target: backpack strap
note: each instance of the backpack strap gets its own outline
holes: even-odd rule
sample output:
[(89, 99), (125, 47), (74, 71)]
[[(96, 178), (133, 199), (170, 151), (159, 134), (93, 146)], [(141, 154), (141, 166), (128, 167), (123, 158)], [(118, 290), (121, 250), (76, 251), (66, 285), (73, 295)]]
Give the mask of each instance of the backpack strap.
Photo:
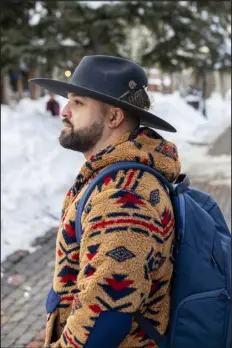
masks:
[(136, 312), (134, 316), (135, 319), (139, 325), (140, 328), (147, 334), (149, 338), (156, 342), (159, 346), (159, 348), (169, 348), (168, 339), (165, 335), (162, 335), (157, 331), (149, 320), (145, 318), (144, 317), (140, 312)]
[(105, 177), (111, 174), (118, 172), (119, 170), (132, 169), (138, 169), (143, 170), (152, 174), (160, 180), (169, 190), (171, 195), (176, 195), (175, 189), (171, 183), (163, 176), (159, 172), (144, 164), (136, 162), (128, 161), (121, 161), (113, 164), (107, 167), (95, 177), (92, 181), (88, 186), (81, 199), (78, 205), (75, 224), (76, 236), (78, 243), (80, 242), (82, 233), (81, 216), (84, 209), (85, 205), (94, 189), (98, 183), (102, 181)]
[[(160, 180), (169, 190), (170, 196), (177, 196), (178, 182), (176, 188), (162, 175), (157, 171), (146, 165), (141, 163), (129, 161), (120, 161), (109, 166), (99, 173), (88, 186), (81, 199), (78, 205), (77, 210), (75, 223), (76, 239), (79, 244), (81, 240), (82, 231), (81, 218), (85, 205), (94, 189), (98, 183), (102, 181), (105, 177), (109, 175), (125, 169), (138, 169), (143, 170), (152, 174)], [(160, 348), (164, 348), (168, 347), (167, 342), (166, 336), (163, 336), (156, 330), (148, 319), (145, 319), (140, 312), (135, 313), (135, 318), (139, 325), (146, 334), (158, 344)], [(186, 179), (182, 184), (181, 191), (187, 188), (190, 182)]]

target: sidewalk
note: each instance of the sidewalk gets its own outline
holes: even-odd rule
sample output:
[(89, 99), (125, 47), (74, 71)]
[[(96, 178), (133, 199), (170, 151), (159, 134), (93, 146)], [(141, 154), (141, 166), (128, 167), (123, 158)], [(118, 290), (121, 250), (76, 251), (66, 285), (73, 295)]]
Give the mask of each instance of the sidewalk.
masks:
[(52, 282), (53, 271), (54, 269), (56, 228), (48, 231), (40, 242), (42, 244), (35, 252), (24, 257), (20, 260), (18, 260), (23, 253), (20, 251), (1, 264), (4, 271), (4, 278), (2, 279), (1, 294), (1, 347), (5, 348), (10, 347), (27, 347), (28, 343), (35, 339), (38, 343), (32, 347), (40, 347), (44, 342), (44, 329), (46, 321), (45, 300)]
[[(39, 247), (34, 253), (22, 252), (15, 253), (2, 264), (3, 272), (1, 298), (2, 303), (1, 312), (1, 348), (14, 347), (23, 347), (30, 348), (41, 347), (44, 342), (44, 331), (46, 320), (45, 302), (47, 294), (52, 283), (55, 257), (55, 241), (57, 229), (51, 229), (46, 233), (44, 237), (38, 239)], [(230, 229), (231, 227), (231, 189), (229, 185), (219, 181), (215, 182), (213, 177), (207, 181), (201, 182), (193, 179), (190, 186), (209, 193), (216, 199), (224, 214)], [(224, 135), (218, 138), (216, 143), (212, 147), (210, 151), (210, 155), (217, 155), (224, 154), (231, 140), (230, 130), (227, 130)]]

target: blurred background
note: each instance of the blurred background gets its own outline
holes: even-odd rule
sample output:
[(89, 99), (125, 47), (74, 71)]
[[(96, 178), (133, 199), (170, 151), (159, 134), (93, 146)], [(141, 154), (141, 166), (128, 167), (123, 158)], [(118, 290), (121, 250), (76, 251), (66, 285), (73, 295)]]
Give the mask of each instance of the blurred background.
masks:
[[(231, 106), (231, 1), (209, 2), (185, 1), (72, 1), (3, 1), (1, 15), (2, 42), (1, 47), (1, 94), (2, 164), (2, 214), (1, 218), (2, 236), (2, 260), (17, 249), (33, 250), (31, 244), (35, 237), (41, 236), (49, 227), (58, 225), (64, 195), (71, 185), (84, 161), (83, 155), (62, 149), (57, 141), (61, 127), (61, 118), (58, 113), (65, 104), (65, 99), (58, 96), (50, 96), (48, 92), (27, 81), (33, 77), (45, 77), (68, 81), (81, 59), (86, 55), (99, 54), (112, 55), (131, 59), (143, 66), (147, 73), (149, 80), (148, 90), (152, 103), (152, 110), (175, 126), (179, 130), (177, 134), (160, 133), (177, 144), (182, 162), (182, 171), (188, 171), (193, 177), (211, 175), (228, 178), (230, 170), (230, 154), (210, 158), (209, 150), (215, 140), (226, 130), (230, 128)], [(226, 146), (229, 147), (230, 136), (226, 137)]]
[(106, 54), (124, 57), (135, 61), (143, 66), (148, 72), (150, 90), (165, 93), (171, 93), (179, 89), (184, 97), (190, 90), (201, 93), (207, 99), (213, 91), (217, 91), (223, 98), (230, 88), (231, 52), (230, 1), (210, 1), (203, 3), (192, 1), (103, 1), (27, 1), (22, 4), (20, 1), (3, 1), (1, 20), (2, 36), (1, 59), (1, 103), (9, 104), (12, 98), (17, 100), (28, 95), (33, 99), (37, 99), (45, 93), (38, 88), (28, 84), (28, 79), (38, 76), (43, 76), (61, 79), (69, 79), (73, 71), (83, 56), (94, 54)]
[(59, 145), (58, 139), (62, 126), (60, 113), (67, 99), (49, 93), (35, 85), (28, 83), (29, 79), (36, 77), (52, 78), (68, 81), (83, 56), (101, 54), (123, 57), (139, 63), (147, 72), (149, 83), (148, 89), (152, 104), (151, 111), (176, 126), (177, 133), (160, 132), (166, 139), (174, 142), (178, 148), (183, 172), (187, 172), (191, 180), (192, 187), (209, 192), (218, 202), (229, 225), (231, 221), (231, 1), (223, 1), (58, 1), (2, 0), (1, 5), (1, 159), (1, 281), (1, 341), (3, 347), (43, 347), (46, 314), (44, 303), (51, 284), (54, 267), (56, 234), (60, 219), (64, 195), (72, 185), (84, 161), (82, 154), (66, 150)]

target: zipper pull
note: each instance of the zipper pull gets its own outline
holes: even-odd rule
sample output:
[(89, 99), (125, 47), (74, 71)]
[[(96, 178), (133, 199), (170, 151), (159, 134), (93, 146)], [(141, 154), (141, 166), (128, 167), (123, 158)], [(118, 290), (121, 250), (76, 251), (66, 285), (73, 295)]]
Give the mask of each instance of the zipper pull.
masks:
[(223, 297), (227, 299), (231, 302), (232, 302), (231, 298), (227, 291), (225, 290), (223, 290), (220, 295), (220, 297)]

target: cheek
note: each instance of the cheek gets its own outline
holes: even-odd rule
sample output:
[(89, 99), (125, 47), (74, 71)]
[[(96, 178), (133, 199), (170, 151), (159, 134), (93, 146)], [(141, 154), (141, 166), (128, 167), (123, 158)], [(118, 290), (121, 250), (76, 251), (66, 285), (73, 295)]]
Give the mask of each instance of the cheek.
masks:
[(97, 119), (96, 116), (93, 111), (89, 108), (84, 107), (80, 107), (77, 112), (73, 112), (71, 121), (75, 129), (85, 128), (91, 126), (93, 122)]

